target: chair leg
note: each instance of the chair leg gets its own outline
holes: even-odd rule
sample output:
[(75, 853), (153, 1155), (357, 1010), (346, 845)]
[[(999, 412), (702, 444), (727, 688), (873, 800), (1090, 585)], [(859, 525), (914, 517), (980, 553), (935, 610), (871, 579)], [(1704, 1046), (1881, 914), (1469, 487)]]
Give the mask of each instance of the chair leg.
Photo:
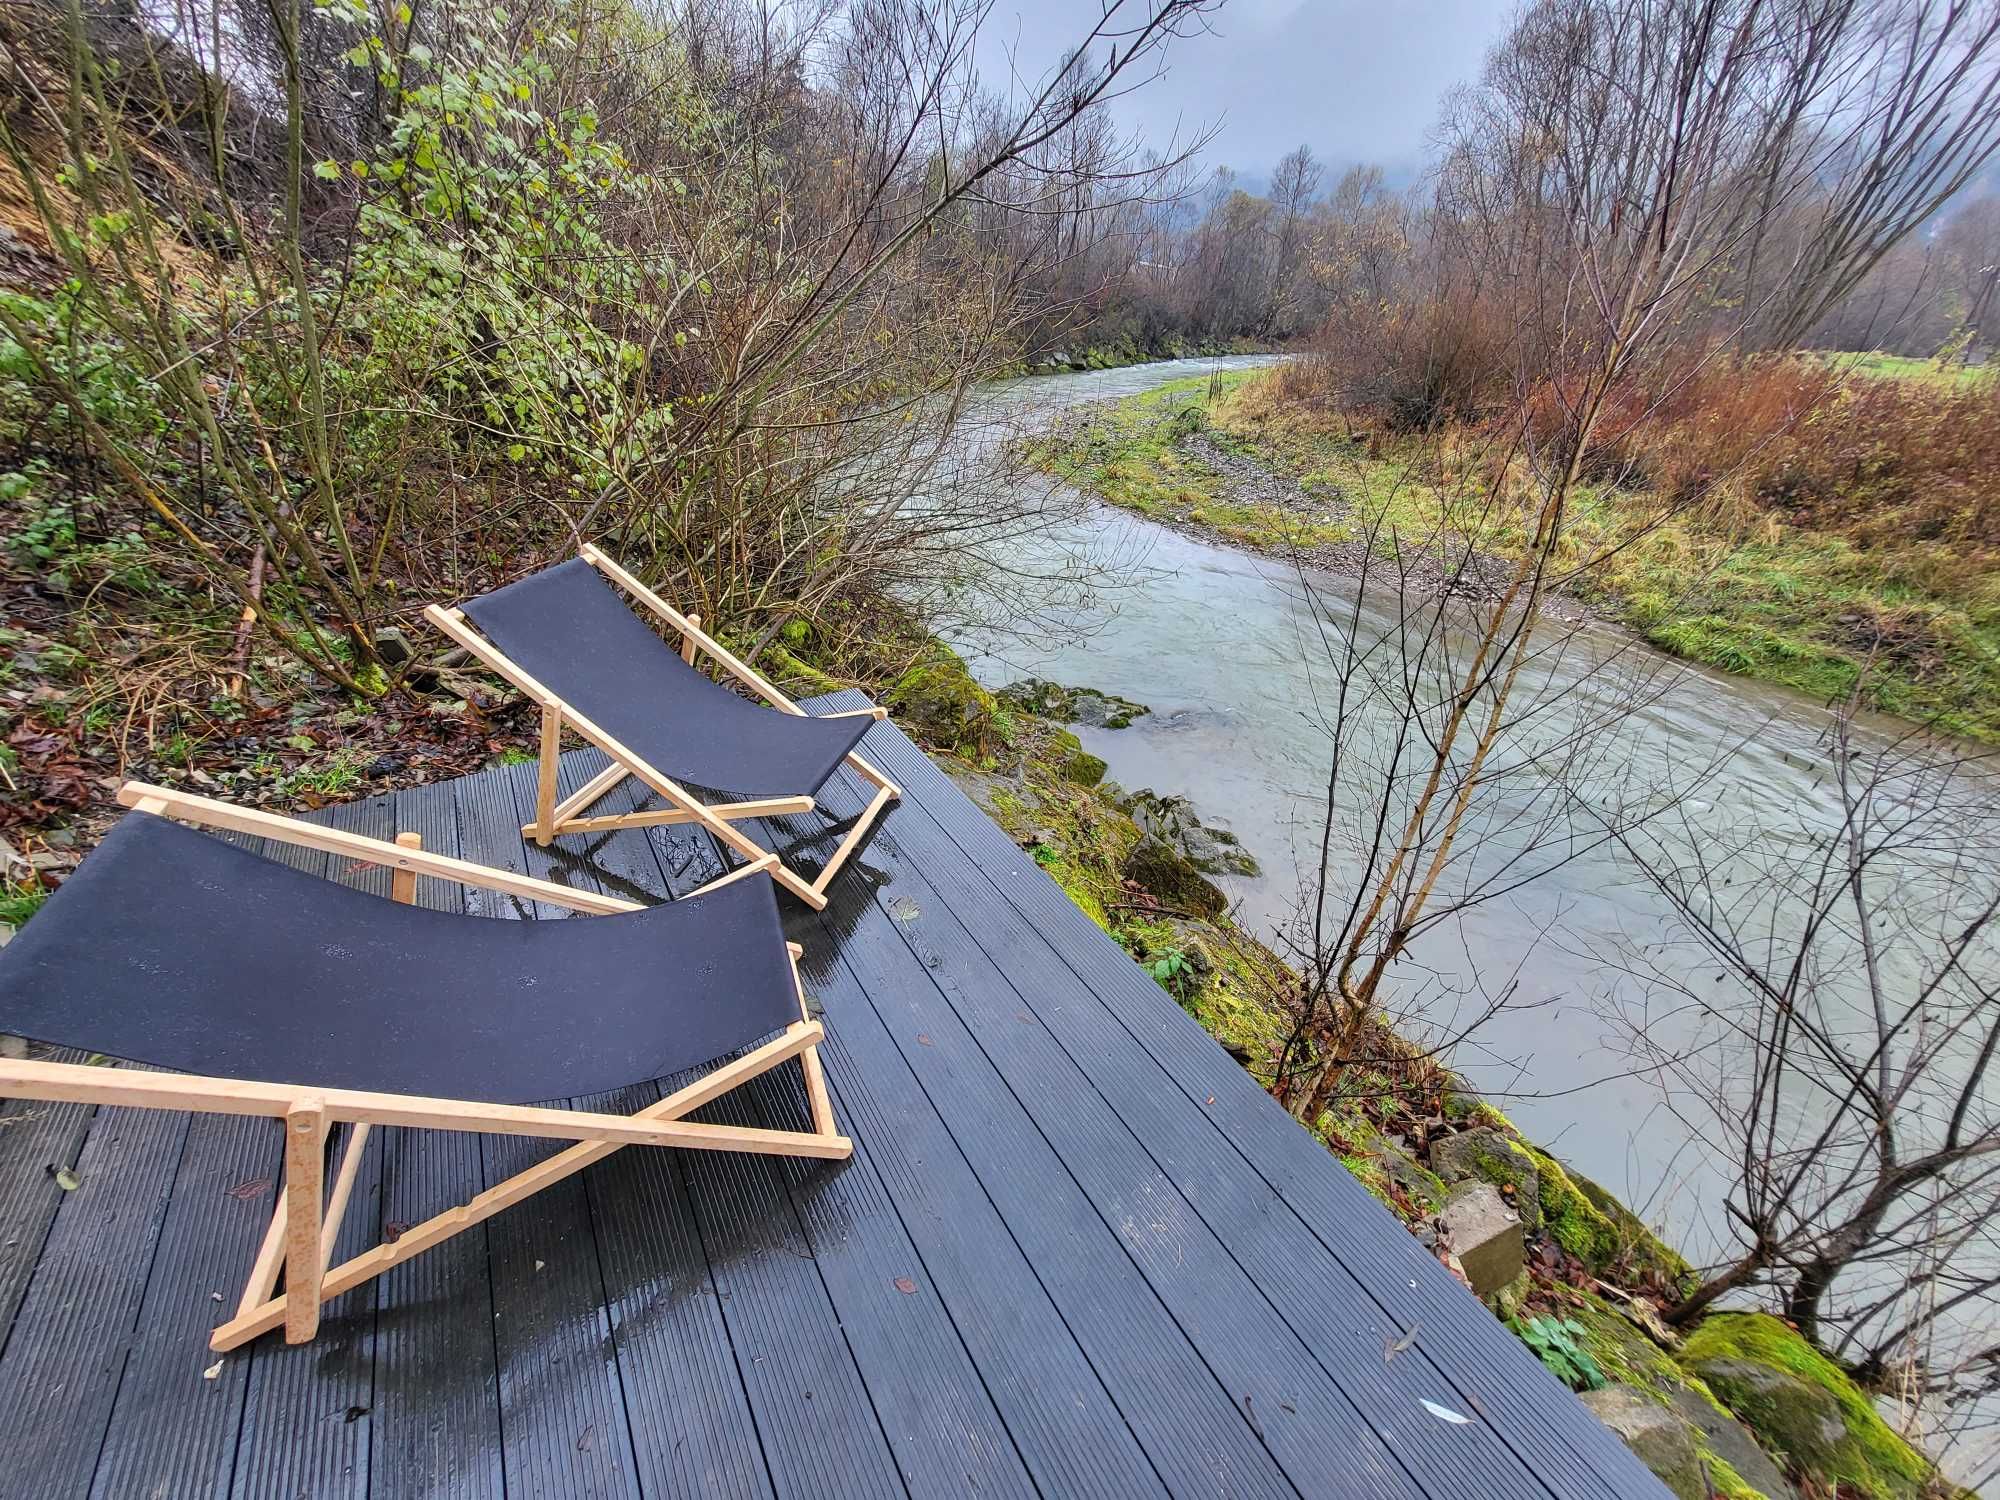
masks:
[[(838, 1130), (833, 1113), (823, 1067), (815, 1045), (800, 1054), (812, 1125), (815, 1133), (827, 1137), (838, 1138)], [(798, 965), (802, 950), (788, 943), (788, 952), (801, 1021), (810, 1023), (811, 1018)]]
[(556, 805), (552, 816), (559, 832), (580, 814), (598, 802), (631, 774), (628, 768), (615, 761), (570, 796)]
[(800, 1055), (811, 1118), (815, 1134), (832, 1137), (839, 1134), (832, 1109), (823, 1066), (814, 1047)]
[[(566, 803), (556, 808), (554, 833), (557, 837), (646, 827), (687, 825), (699, 821), (694, 813), (680, 808), (655, 808), (630, 813), (587, 817), (565, 816)], [(816, 802), (810, 795), (754, 799), (741, 802), (709, 805), (707, 811), (715, 817), (729, 822), (801, 814), (812, 810)], [(532, 823), (523, 826), (523, 836), (535, 837), (540, 824)]]
[(550, 844), (555, 834), (562, 715), (560, 709), (553, 705), (545, 705), (542, 712), (539, 766), (534, 837), (538, 845), (545, 847)]
[(321, 1309), (321, 1290), (326, 1269), (322, 1241), (322, 1199), (324, 1184), (324, 1155), (328, 1122), (323, 1104), (309, 1098), (295, 1103), (286, 1115), (285, 1190), (286, 1203), (284, 1328), (287, 1343), (308, 1343), (318, 1332)]
[(828, 886), (890, 802), (901, 799), (902, 791), (881, 772), (857, 753), (850, 753), (845, 759), (859, 774), (877, 787), (876, 793), (864, 809), (847, 837), (836, 850), (813, 883), (814, 890), (823, 896)]
[[(224, 1353), (282, 1325), (293, 1343), (294, 1314), (309, 1308), (315, 1332), (322, 1301), (345, 1293), (623, 1148), (617, 1141), (582, 1141), (405, 1231), (392, 1243), (383, 1243), (343, 1263), (323, 1269), (318, 1255), (322, 1234), (318, 1205), (325, 1118), (323, 1108), (307, 1100), (287, 1114), (287, 1284), (283, 1295), (248, 1308), (212, 1331), (210, 1348)], [(802, 1025), (636, 1113), (634, 1119), (675, 1120), (788, 1059), (808, 1052), (819, 1030)], [(745, 1131), (744, 1148), (770, 1151), (780, 1141), (786, 1154), (837, 1161), (851, 1155), (852, 1143), (832, 1130), (819, 1128), (812, 1132)], [(303, 1235), (292, 1233), (300, 1217), (310, 1214), (311, 1225)], [(317, 1135), (319, 1150), (306, 1150), (306, 1136)], [(718, 1141), (712, 1149), (740, 1149), (729, 1141)], [(295, 1128), (302, 1118), (309, 1122), (306, 1130)], [(303, 1159), (294, 1175), (294, 1154)], [(311, 1191), (302, 1187), (310, 1175)]]
[(328, 1198), (321, 1234), (321, 1267), (331, 1266), (333, 1254), (345, 1214), (363, 1159), (365, 1150), (372, 1128), (366, 1121), (351, 1125), (331, 1193)]
[(237, 1309), (237, 1317), (243, 1317), (270, 1298), (275, 1290), (286, 1252), (287, 1193), (281, 1188), (276, 1197), (276, 1204), (263, 1241), (255, 1258)]

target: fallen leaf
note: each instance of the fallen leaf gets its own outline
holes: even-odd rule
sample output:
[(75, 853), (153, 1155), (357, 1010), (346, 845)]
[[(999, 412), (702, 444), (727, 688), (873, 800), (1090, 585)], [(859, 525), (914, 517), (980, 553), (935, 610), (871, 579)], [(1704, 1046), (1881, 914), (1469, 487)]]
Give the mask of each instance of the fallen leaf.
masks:
[(214, 1380), (218, 1378), (224, 1366), (225, 1360), (218, 1360), (203, 1371), (203, 1378), (209, 1380)]
[(914, 1294), (917, 1289), (914, 1280), (906, 1276), (899, 1276), (894, 1279), (893, 1283), (897, 1290), (906, 1295)]
[(1391, 1362), (1395, 1356), (1411, 1347), (1420, 1331), (1420, 1324), (1412, 1324), (1408, 1331), (1399, 1339), (1384, 1342), (1384, 1354), (1385, 1364)]
[(384, 1244), (395, 1244), (403, 1234), (409, 1230), (412, 1226), (406, 1223), (392, 1221), (384, 1225), (383, 1238)]
[(918, 1043), (927, 1047), (934, 1045), (931, 1037), (927, 1034), (919, 1033), (916, 1039)]
[(534, 1268), (538, 1273), (545, 1267), (545, 1260), (537, 1259), (534, 1264)]
[(370, 1413), (371, 1407), (359, 1405), (350, 1405), (345, 1411), (345, 1423), (351, 1423)]
[(242, 1181), (224, 1190), (226, 1195), (236, 1199), (245, 1201), (262, 1196), (271, 1186), (271, 1178), (258, 1178)]
[(53, 1168), (51, 1174), (59, 1187), (66, 1192), (77, 1190), (81, 1185), (81, 1180), (77, 1173), (67, 1167)]
[(1420, 1399), (1420, 1404), (1432, 1415), (1440, 1420), (1453, 1425), (1467, 1425), (1472, 1420), (1467, 1416), (1426, 1399)]
[(594, 1434), (594, 1423), (583, 1430), (575, 1444), (577, 1451), (588, 1451), (592, 1446)]

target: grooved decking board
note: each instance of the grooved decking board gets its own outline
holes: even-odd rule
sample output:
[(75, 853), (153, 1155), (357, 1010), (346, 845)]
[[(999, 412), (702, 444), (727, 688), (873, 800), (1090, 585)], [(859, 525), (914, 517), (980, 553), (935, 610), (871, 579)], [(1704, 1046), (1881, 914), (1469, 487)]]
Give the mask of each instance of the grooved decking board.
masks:
[(1133, 1435), (1128, 1419), (1070, 1330), (1032, 1266), (846, 969), (823, 944), (808, 948), (802, 971), (808, 996), (825, 1007), (830, 1036), (821, 1051), (840, 1119), (856, 1140), (857, 1160), (871, 1169), (887, 1194), (1043, 1494), (1140, 1496), (1165, 1492), (1165, 1485)]
[(79, 1184), (59, 1205), (0, 1363), (0, 1408), (9, 1414), (6, 1471), (29, 1481), (41, 1494), (87, 1494), (138, 1321), (140, 1307), (190, 1123), (188, 1116), (155, 1111), (99, 1110), (75, 1165)]
[[(880, 725), (861, 747), (942, 830), (965, 863), (985, 875), (990, 890), (980, 901), (1005, 900), (1026, 918), (1076, 981), (1088, 988), (1238, 1152), (1244, 1167), (1261, 1177), (1356, 1277), (1393, 1325), (1420, 1330), (1418, 1341), (1455, 1388), (1552, 1494), (1621, 1497), (1661, 1493), (1658, 1482), (1619, 1441), (1549, 1376), (1523, 1345), (1466, 1295), (1373, 1199), (1111, 941), (893, 726)], [(860, 695), (840, 693), (813, 705), (831, 710), (853, 705)]]
[[(371, 1495), (385, 1497), (450, 1496), (460, 1500), (498, 1500), (504, 1493), (486, 1225), (480, 1225), (390, 1270), (377, 1283), (375, 1384), (369, 1417)], [(378, 1236), (467, 1200), (481, 1189), (479, 1137), (463, 1134), (393, 1129), (379, 1132), (382, 1201), (371, 1227)], [(419, 833), (426, 849), (455, 854), (461, 845), (453, 784), (441, 784), (402, 792), (396, 799), (396, 829)], [(418, 879), (415, 902), (434, 910), (463, 911), (463, 887), (434, 879)]]
[[(682, 1164), (720, 1305), (761, 1436), (774, 1487), (782, 1496), (899, 1495), (907, 1492), (876, 1411), (772, 1161), (762, 1156), (703, 1151), (686, 1153)], [(690, 1119), (714, 1123), (746, 1123), (734, 1101), (727, 1097), (691, 1114)]]
[[(619, 1151), (583, 1174), (604, 1277), (606, 1305), (623, 1385), (638, 1476), (646, 1493), (760, 1500), (773, 1494), (753, 1417), (707, 1265), (678, 1154), (640, 1148)], [(631, 833), (558, 842), (586, 863), (598, 889), (653, 902), (671, 898), (673, 887), (651, 840)], [(686, 885), (712, 874), (713, 856), (698, 836), (663, 828), (657, 831)], [(643, 787), (628, 780), (590, 811), (601, 816), (636, 810), (648, 801)], [(603, 758), (593, 751), (565, 756), (561, 784), (565, 793), (601, 769)], [(649, 1084), (604, 1101), (610, 1111), (633, 1113), (658, 1099), (660, 1088)]]
[[(243, 1361), (249, 1365), (249, 1384), (232, 1494), (246, 1500), (268, 1495), (366, 1496), (369, 1486), (378, 1284), (372, 1281), (324, 1305), (319, 1337), (308, 1345), (290, 1346), (279, 1336), (265, 1337), (227, 1356), (226, 1368)], [(379, 1241), (381, 1137), (372, 1131), (336, 1245), (336, 1261), (362, 1252)], [(389, 840), (398, 831), (393, 795), (328, 808), (321, 820), (346, 831)], [(328, 879), (386, 897), (389, 890), (389, 871), (330, 856), (320, 856)], [(349, 1137), (345, 1127), (335, 1130), (325, 1176), (330, 1185)], [(236, 1290), (257, 1246), (254, 1234), (237, 1254)], [(313, 851), (289, 850), (303, 865)], [(280, 1128), (267, 1121), (259, 1123), (281, 1139)]]
[[(766, 1162), (775, 1185), (785, 1193), (907, 1488), (917, 1495), (1031, 1496), (1036, 1492), (1023, 1461), (917, 1251), (866, 1161), (832, 1164), (771, 1158)], [(810, 1131), (807, 1100), (797, 1064), (764, 1075), (717, 1103), (718, 1118), (734, 1123)]]
[(874, 904), (862, 880), (841, 880), (821, 921), (818, 942), (839, 955), (867, 1012), (848, 1025), (829, 982), (828, 1018), (873, 1076), (892, 1076), (899, 1059), (954, 1138), (981, 1195), (992, 1203), (1091, 1362), (1119, 1398), (1122, 1412), (1167, 1488), (1180, 1494), (1290, 1495), (1294, 1488), (1229, 1388), (1217, 1377), (1032, 1117), (992, 1069), (941, 997), (926, 970), (889, 930), (893, 920)]
[[(54, 1174), (73, 1167), (91, 1122), (93, 1107), (84, 1104), (30, 1100), (8, 1100), (0, 1104), (0, 1353), (3, 1348), (64, 1193)], [(88, 1055), (68, 1048), (49, 1051), (50, 1061), (83, 1062)]]
[[(608, 1320), (598, 1250), (582, 1179), (573, 1175), (487, 1221), (507, 1488), (510, 1494), (619, 1496), (639, 1494), (624, 1395)], [(462, 783), (461, 834), (466, 857), (591, 890), (597, 885), (583, 870), (556, 868), (567, 856), (524, 843), (519, 829), (534, 813), (534, 765), (522, 765)], [(566, 1148), (566, 1142), (489, 1134), (480, 1138), (485, 1186), (489, 1188)], [(594, 920), (557, 907), (510, 902), (513, 912), (534, 920)]]
[[(0, 1244), (0, 1315), (19, 1299), (0, 1354), (0, 1405), (12, 1418), (0, 1497), (102, 1494), (845, 1497), (918, 1496), (1497, 1496), (1553, 1500), (1660, 1495), (1658, 1485), (1296, 1125), (895, 729), (875, 725), (863, 751), (907, 789), (813, 914), (782, 897), (811, 1002), (829, 1029), (822, 1053), (838, 1119), (858, 1148), (844, 1164), (630, 1147), (332, 1304), (319, 1343), (293, 1350), (271, 1336), (229, 1356), (211, 1382), (205, 1332), (232, 1309), (276, 1190), (278, 1141), (268, 1122), (0, 1104), (0, 1184), (23, 1220)], [(416, 828), (427, 848), (645, 902), (689, 891), (724, 868), (708, 835), (679, 826), (528, 843), (536, 768), (523, 764), (327, 811), (325, 820), (382, 836)], [(376, 1134), (343, 1233), (342, 1255), (454, 1204), (559, 1144), (387, 1129)], [(833, 850), (864, 789), (843, 771), (812, 814), (748, 830), (809, 873)], [(796, 1128), (806, 1115), (797, 1065), (788, 1064), (713, 1103), (695, 1117)], [(507, 919), (614, 921), (420, 879), (423, 904)], [(287, 862), (385, 892), (388, 872), (273, 847)], [(660, 1082), (641, 1082), (597, 1104), (629, 1113), (659, 1096)], [(583, 750), (563, 757), (565, 792), (605, 763)], [(82, 1186), (61, 1194), (45, 1168), (74, 1154)], [(653, 805), (628, 781), (592, 812)], [(1475, 1418), (1456, 1428), (1419, 1414), (1423, 1398)], [(587, 1025), (588, 996), (562, 998)]]
[(226, 1360), (214, 1379), (203, 1373), (219, 1359), (205, 1342), (215, 1325), (234, 1314), (245, 1273), (270, 1217), (282, 1152), (280, 1133), (270, 1119), (205, 1115), (191, 1120), (132, 1343), (124, 1365), (94, 1476), (92, 1493), (107, 1497), (194, 1492), (223, 1495), (230, 1485), (251, 1361), (246, 1354)]
[[(677, 1153), (629, 1147), (583, 1174), (598, 1239), (612, 1336), (625, 1388), (638, 1476), (647, 1494), (697, 1495), (725, 1500), (760, 1500), (773, 1494), (753, 1416), (707, 1264)], [(659, 1088), (649, 1085), (607, 1101), (606, 1107), (630, 1114), (659, 1098)]]
[[(1415, 1472), (1447, 1479), (1462, 1491), (1543, 1497), (1545, 1489), (1484, 1422), (1450, 1425), (1429, 1414), (1423, 1400), (1449, 1405), (1459, 1397), (1421, 1349), (1423, 1330), (1392, 1360), (1380, 1356), (1411, 1334), (1370, 1307), (1366, 1292), (1265, 1184), (1244, 1170), (1233, 1149), (1203, 1117), (1187, 1111), (1169, 1084), (1101, 1006), (1074, 1003), (1071, 978), (1032, 926), (988, 887), (921, 807), (912, 807), (876, 840), (874, 859), (889, 876), (872, 890), (898, 935), (953, 1001), (995, 1060), (1014, 1055), (1029, 1086), (1095, 1093), (1111, 1108), (1257, 1294), (1245, 1317), (1282, 1321), (1359, 1416)], [(981, 946), (956, 912), (979, 909), (991, 948)], [(835, 810), (862, 793), (856, 788), (827, 795)], [(1045, 1041), (1061, 1051), (1058, 1059), (1029, 1043)], [(1078, 1138), (1105, 1139), (1101, 1130), (1075, 1132)]]

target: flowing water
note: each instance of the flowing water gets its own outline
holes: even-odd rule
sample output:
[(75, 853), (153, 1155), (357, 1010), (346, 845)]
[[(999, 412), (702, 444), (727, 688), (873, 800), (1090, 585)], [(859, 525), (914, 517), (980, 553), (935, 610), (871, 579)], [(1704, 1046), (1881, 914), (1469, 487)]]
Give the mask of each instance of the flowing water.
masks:
[[(1030, 631), (970, 630), (954, 642), (989, 687), (1031, 675), (1120, 694), (1151, 706), (1151, 715), (1120, 731), (1077, 731), (1121, 786), (1189, 796), (1204, 819), (1231, 829), (1263, 865), (1261, 877), (1223, 881), (1252, 927), (1274, 930), (1295, 912), (1303, 869), (1316, 863), (1330, 747), (1321, 701), (1332, 675), (1304, 588), (1343, 607), (1355, 599), (1355, 581), (1330, 575), (1301, 579), (1291, 565), (1206, 543), (1107, 507), (1092, 506), (1031, 546), (1045, 564), (1087, 555), (1107, 562), (1113, 577), (1071, 592)], [(1695, 1129), (1650, 1076), (1636, 1076), (1615, 1019), (1644, 1002), (1632, 957), (1671, 966), (1672, 916), (1660, 895), (1605, 847), (1434, 933), (1402, 977), (1447, 1032), (1463, 1021), (1472, 977), (1517, 979), (1516, 1002), (1481, 1029), (1456, 1062), (1480, 1089), (1493, 1093), (1524, 1132), (1638, 1208), (1697, 1260), (1721, 1248), (1719, 1212), (1726, 1185)], [(1666, 788), (1722, 747), (1734, 747), (1688, 801), (1694, 815), (1739, 825), (1773, 814), (1833, 817), (1824, 778), (1826, 710), (1768, 684), (1692, 670), (1659, 700), (1618, 726), (1613, 754), (1627, 793)], [(1006, 383), (984, 393), (972, 443), (990, 442), (1079, 402), (1104, 400), (1250, 360), (1186, 362)], [(1588, 630), (1545, 663), (1524, 692), (1557, 693), (1611, 655), (1613, 677), (1657, 670), (1661, 659), (1611, 629)], [(1395, 629), (1387, 600), (1362, 600), (1363, 635)]]

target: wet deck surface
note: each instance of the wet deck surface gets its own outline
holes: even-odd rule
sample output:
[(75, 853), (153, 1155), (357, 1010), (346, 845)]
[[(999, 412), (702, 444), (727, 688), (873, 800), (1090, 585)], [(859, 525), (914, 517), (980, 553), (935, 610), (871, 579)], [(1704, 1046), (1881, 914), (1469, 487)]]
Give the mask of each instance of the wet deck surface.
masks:
[[(835, 1110), (858, 1151), (843, 1165), (631, 1148), (330, 1304), (318, 1342), (293, 1349), (269, 1337), (215, 1362), (205, 1334), (231, 1311), (272, 1207), (282, 1142), (271, 1122), (15, 1102), (0, 1108), (0, 1402), (10, 1419), (0, 1496), (974, 1496), (1641, 1497), (1664, 1493), (1627, 1452), (889, 723), (862, 747), (907, 792), (816, 915), (785, 901), (811, 999), (823, 1009)], [(517, 835), (532, 810), (532, 766), (522, 766), (335, 809), (327, 820), (381, 837), (414, 828), (428, 848), (647, 900), (692, 888), (718, 869), (707, 841), (679, 830), (630, 831), (542, 852)], [(374, 1133), (338, 1251), (345, 1257), (558, 1149), (557, 1143), (387, 1130)], [(804, 1094), (788, 1066), (694, 1116), (804, 1129)], [(763, 830), (807, 867), (839, 836), (816, 815)], [(858, 814), (866, 788), (843, 775), (821, 800), (834, 819)], [(386, 891), (386, 877), (290, 850), (309, 869)], [(544, 920), (563, 915), (469, 892), (486, 913)], [(590, 1105), (630, 1109), (659, 1095), (650, 1084)], [(568, 758), (569, 786), (597, 769), (594, 751)], [(419, 900), (457, 903), (463, 892), (424, 880)]]

